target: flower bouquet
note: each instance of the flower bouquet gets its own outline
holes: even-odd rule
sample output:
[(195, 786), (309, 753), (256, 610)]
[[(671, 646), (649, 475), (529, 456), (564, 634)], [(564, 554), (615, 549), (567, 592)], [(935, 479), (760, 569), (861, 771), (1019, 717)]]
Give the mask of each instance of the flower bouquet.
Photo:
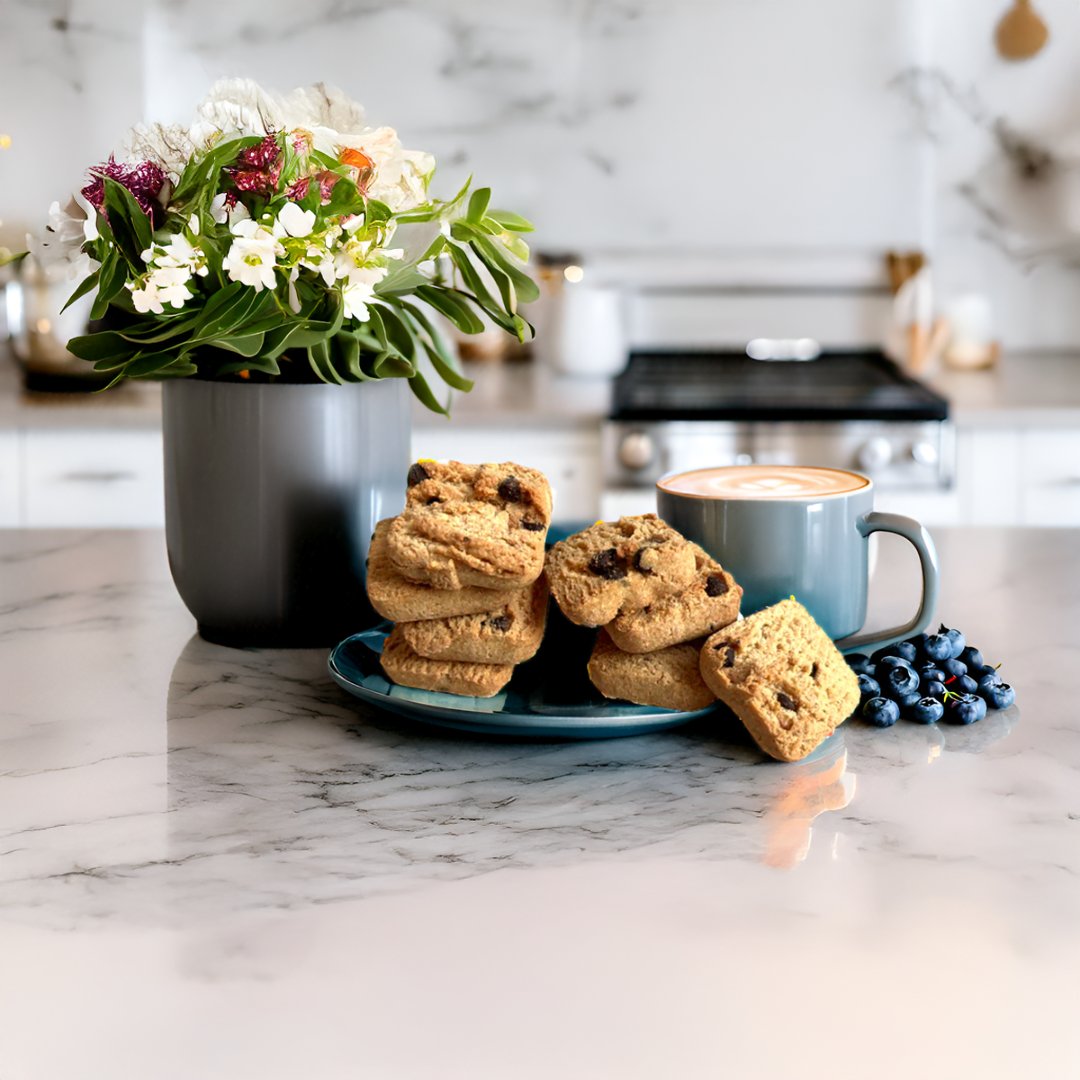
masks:
[(446, 202), (427, 194), (435, 163), (430, 154), (404, 149), (393, 129), (367, 127), (359, 105), (323, 85), (274, 96), (245, 79), (218, 83), (188, 127), (147, 126), (133, 131), (124, 158), (98, 165), (66, 211), (54, 205), (47, 234), (34, 248), (39, 260), (66, 263), (79, 282), (71, 300), (92, 301), (88, 331), (68, 344), (108, 380), (162, 378), (166, 538), (173, 580), (204, 637), (227, 644), (328, 645), (365, 622), (364, 563), (375, 522), (401, 510), (410, 451), (410, 404), (404, 381), (429, 410), (447, 411), (426, 378), (433, 374), (455, 389), (470, 390), (438, 330), (443, 319), (469, 334), (493, 324), (523, 341), (532, 333), (518, 306), (537, 297), (537, 286), (525, 272), (527, 220), (489, 207), (489, 189), (465, 186)]
[(365, 126), (363, 109), (339, 92), (320, 85), (275, 96), (246, 79), (218, 82), (189, 127), (144, 126), (131, 132), (125, 157), (91, 168), (89, 180), (65, 211), (54, 203), (45, 237), (30, 247), (44, 263), (66, 260), (80, 281), (71, 300), (93, 293), (91, 332), (71, 340), (69, 349), (111, 380), (196, 376), (202, 379), (342, 383), (405, 377), (418, 398), (431, 410), (446, 411), (422, 373), (424, 365), (455, 389), (468, 390), (431, 316), (442, 315), (465, 334), (481, 332), (487, 320), (525, 342), (532, 333), (518, 306), (537, 297), (537, 286), (522, 268), (529, 254), (521, 234), (532, 230), (525, 218), (489, 208), (490, 189), (465, 186), (446, 202), (428, 196), (435, 161), (429, 153), (404, 149), (393, 128)]

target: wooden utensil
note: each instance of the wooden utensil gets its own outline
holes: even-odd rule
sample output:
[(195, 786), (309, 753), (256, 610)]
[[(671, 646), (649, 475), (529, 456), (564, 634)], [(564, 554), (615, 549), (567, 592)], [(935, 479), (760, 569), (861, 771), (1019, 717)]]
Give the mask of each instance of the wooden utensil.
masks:
[(1031, 0), (1015, 0), (1014, 4), (1002, 17), (997, 25), (995, 37), (998, 51), (1004, 58), (1017, 61), (1032, 58), (1045, 46), (1049, 36), (1047, 25), (1032, 7)]

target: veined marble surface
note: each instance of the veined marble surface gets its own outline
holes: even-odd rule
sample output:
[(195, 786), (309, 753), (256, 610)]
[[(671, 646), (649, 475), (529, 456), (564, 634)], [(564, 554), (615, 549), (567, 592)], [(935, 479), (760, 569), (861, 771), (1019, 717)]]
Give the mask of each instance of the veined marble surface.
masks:
[[(808, 762), (788, 767), (766, 761), (722, 718), (673, 733), (604, 743), (528, 743), (449, 737), (378, 714), (339, 691), (326, 676), (324, 653), (235, 651), (201, 642), (169, 581), (160, 533), (0, 532), (0, 1075), (6, 1080), (118, 1080), (561, 1077), (1071, 1077), (1080, 1067), (1073, 1003), (1080, 949), (1080, 735), (1074, 686), (1080, 647), (1080, 538), (1071, 531), (968, 530), (938, 535), (944, 578), (940, 616), (966, 630), (1017, 687), (1021, 706), (969, 728), (902, 724), (881, 732), (851, 721)], [(882, 548), (872, 619), (901, 616), (912, 606), (913, 569), (895, 550)]]

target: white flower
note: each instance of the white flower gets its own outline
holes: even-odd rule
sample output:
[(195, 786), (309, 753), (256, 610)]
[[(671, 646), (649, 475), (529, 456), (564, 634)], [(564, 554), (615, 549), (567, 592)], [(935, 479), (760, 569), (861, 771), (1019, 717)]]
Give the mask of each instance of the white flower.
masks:
[(182, 267), (164, 267), (153, 269), (147, 276), (139, 288), (130, 282), (126, 285), (131, 292), (133, 304), (138, 312), (162, 314), (166, 303), (179, 310), (193, 296), (187, 286), (191, 276), (189, 271)]
[(210, 210), (212, 219), (219, 224), (224, 224), (227, 220), (231, 228), (234, 223), (249, 218), (250, 214), (246, 207), (238, 201), (229, 209), (226, 204), (228, 197), (226, 193), (221, 193), (212, 200)]
[(316, 215), (313, 211), (302, 209), (297, 203), (287, 202), (279, 212), (277, 221), (288, 235), (295, 238), (301, 238), (310, 235), (316, 222)]
[(360, 281), (350, 282), (342, 290), (345, 316), (363, 322), (367, 321), (369, 314), (367, 303), (373, 299), (374, 295), (373, 285)]
[(318, 127), (332, 129), (339, 132), (360, 131), (365, 125), (365, 113), (362, 106), (335, 87), (319, 83), (308, 87), (296, 88), (279, 103), (284, 126), (309, 130)]
[(142, 253), (142, 258), (148, 265), (152, 263), (158, 267), (175, 268), (184, 268), (191, 274), (206, 276), (208, 272), (205, 255), (201, 249), (197, 247), (183, 234), (176, 234), (164, 245), (159, 244)]
[(275, 265), (279, 246), (273, 236), (247, 238), (239, 236), (233, 242), (223, 262), (223, 266), (229, 278), (255, 288), (256, 293), (265, 288), (273, 290), (276, 286)]
[(42, 267), (55, 270), (68, 278), (83, 277), (92, 271), (91, 260), (81, 250), (84, 243), (98, 239), (97, 210), (79, 193), (75, 193), (63, 209), (55, 200), (49, 208), (49, 222), (41, 236), (28, 234), (26, 238), (27, 248)]
[(189, 132), (191, 140), (196, 146), (206, 146), (221, 137), (229, 137), (255, 135), (262, 136), (285, 127), (279, 99), (264, 90), (251, 79), (221, 79), (215, 83), (206, 99), (198, 106), (197, 117)]
[(151, 160), (160, 165), (174, 182), (179, 178), (195, 150), (188, 128), (178, 125), (152, 124), (148, 126), (138, 125), (130, 130), (125, 142), (125, 156), (130, 161)]

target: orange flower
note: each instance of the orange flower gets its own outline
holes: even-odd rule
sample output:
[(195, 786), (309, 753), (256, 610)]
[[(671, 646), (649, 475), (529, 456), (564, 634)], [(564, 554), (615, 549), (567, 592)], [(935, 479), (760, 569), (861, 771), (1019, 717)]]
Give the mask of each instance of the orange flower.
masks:
[(347, 147), (341, 150), (339, 154), (339, 161), (344, 164), (361, 169), (374, 169), (374, 162), (369, 157), (360, 150)]

